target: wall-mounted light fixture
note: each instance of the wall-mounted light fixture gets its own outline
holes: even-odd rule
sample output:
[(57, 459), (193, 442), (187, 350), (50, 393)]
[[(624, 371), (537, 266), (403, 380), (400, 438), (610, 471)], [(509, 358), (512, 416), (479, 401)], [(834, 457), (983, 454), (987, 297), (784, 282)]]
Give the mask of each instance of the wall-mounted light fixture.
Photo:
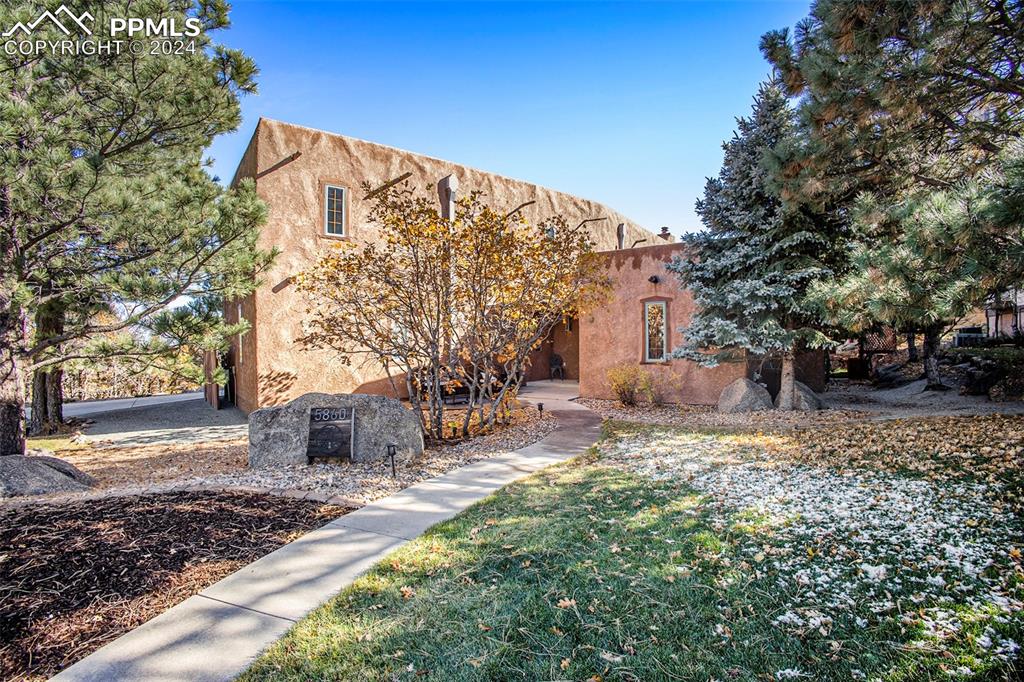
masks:
[(651, 275), (648, 279), (649, 282), (653, 284), (657, 284), (660, 282), (660, 278), (656, 275)]

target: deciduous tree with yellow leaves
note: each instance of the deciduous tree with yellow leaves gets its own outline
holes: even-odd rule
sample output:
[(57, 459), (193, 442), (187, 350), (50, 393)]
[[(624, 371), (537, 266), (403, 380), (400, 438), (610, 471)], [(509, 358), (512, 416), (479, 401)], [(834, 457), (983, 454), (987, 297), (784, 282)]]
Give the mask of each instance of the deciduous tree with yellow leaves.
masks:
[(472, 413), (484, 429), (500, 420), (524, 379), (531, 351), (539, 346), (556, 323), (601, 299), (609, 288), (596, 263), (584, 223), (575, 224), (558, 215), (532, 225), (523, 216), (522, 207), (506, 211), (488, 204), (483, 194), (474, 191), (456, 202), (452, 219), (441, 216), (434, 202), (406, 182), (373, 191), (363, 186), (372, 205), (370, 219), (379, 232), (379, 240), (364, 244), (345, 242), (333, 248), (297, 279), (309, 302), (305, 344), (336, 349), (346, 363), (357, 357), (373, 358), (396, 383), (401, 376), (414, 410), (420, 411), (425, 436), (440, 440), (444, 426), (445, 395), (457, 386), (468, 390), (469, 407), (462, 417), (462, 435), (469, 435)]

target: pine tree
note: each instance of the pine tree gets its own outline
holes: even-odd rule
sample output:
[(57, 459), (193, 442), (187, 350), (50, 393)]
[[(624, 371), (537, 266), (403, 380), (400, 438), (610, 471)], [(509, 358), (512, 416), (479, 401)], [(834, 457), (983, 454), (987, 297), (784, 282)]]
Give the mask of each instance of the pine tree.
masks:
[(800, 98), (800, 114), (810, 132), (804, 154), (791, 165), (788, 189), (804, 200), (851, 202), (863, 191), (892, 195), (908, 189), (943, 189), (988, 167), (1007, 143), (1024, 133), (1024, 4), (1002, 0), (931, 0), (927, 2), (877, 2), (873, 0), (817, 0), (792, 37), (787, 29), (768, 32), (761, 40), (761, 50), (781, 75), (789, 95)]
[[(226, 191), (202, 168), (202, 153), (216, 134), (236, 129), (240, 120), (238, 96), (255, 90), (253, 62), (239, 52), (212, 43), (211, 34), (229, 25), (224, 0), (154, 0), (140, 4), (114, 0), (96, 0), (75, 6), (96, 16), (96, 27), (104, 26), (108, 16), (175, 19), (180, 27), (186, 16), (200, 19), (203, 28), (192, 53), (164, 54), (121, 52), (83, 56), (2, 54), (0, 77), (6, 95), (0, 101), (0, 345), (0, 454), (23, 452), (24, 372), (60, 367), (67, 360), (116, 356), (170, 362), (186, 347), (215, 347), (236, 329), (179, 304), (193, 297), (243, 295), (255, 287), (255, 277), (273, 255), (256, 249), (258, 229), (267, 214), (250, 182)], [(0, 26), (32, 20), (38, 6), (0, 7)], [(34, 39), (64, 38), (46, 21), (38, 26)], [(135, 342), (109, 343), (110, 333), (136, 331), (123, 337)], [(115, 313), (114, 321), (98, 322), (101, 309)]]
[(873, 244), (861, 244), (855, 247), (852, 259), (854, 266), (844, 278), (817, 283), (813, 295), (832, 322), (856, 330), (866, 330), (880, 322), (898, 328), (917, 326), (924, 334), (923, 357), (928, 389), (946, 389), (939, 375), (937, 354), (942, 333), (989, 295), (1018, 284), (1024, 274), (1024, 156), (1020, 143), (1011, 144), (987, 172), (940, 191), (925, 191), (910, 195), (897, 204), (879, 203), (872, 194), (865, 194), (853, 205), (854, 221), (868, 230), (882, 231), (874, 222), (893, 219), (900, 227), (896, 236)]
[(1006, 153), (1024, 133), (1024, 5), (996, 0), (940, 0), (924, 3), (879, 3), (866, 0), (818, 0), (791, 40), (788, 31), (774, 31), (762, 37), (761, 50), (782, 74), (789, 94), (800, 97), (799, 115), (808, 132), (802, 144), (777, 157), (786, 199), (848, 214), (859, 243), (848, 278), (820, 285), (815, 294), (831, 318), (862, 330), (881, 324), (924, 331), (924, 360), (929, 386), (941, 389), (935, 354), (941, 333), (962, 312), (983, 302), (999, 285), (1024, 279), (1024, 258), (993, 257), (1000, 243), (1010, 249), (1020, 240), (1021, 214), (1010, 190), (984, 186), (998, 176), (1014, 184)]
[(837, 243), (823, 233), (825, 223), (804, 209), (793, 210), (782, 204), (766, 158), (770, 151), (798, 132), (793, 114), (779, 85), (773, 81), (762, 85), (754, 101), (751, 117), (738, 119), (735, 135), (723, 145), (724, 161), (718, 177), (707, 180), (703, 199), (695, 206), (707, 230), (688, 238), (688, 257), (675, 259), (669, 268), (677, 274), (683, 286), (691, 291), (698, 311), (683, 330), (687, 342), (673, 354), (711, 366), (745, 351), (753, 354), (781, 356), (783, 366), (779, 408), (792, 410), (794, 394), (793, 358), (800, 347), (821, 345), (825, 338), (815, 327), (814, 311), (803, 299), (809, 284), (828, 275), (837, 253)]

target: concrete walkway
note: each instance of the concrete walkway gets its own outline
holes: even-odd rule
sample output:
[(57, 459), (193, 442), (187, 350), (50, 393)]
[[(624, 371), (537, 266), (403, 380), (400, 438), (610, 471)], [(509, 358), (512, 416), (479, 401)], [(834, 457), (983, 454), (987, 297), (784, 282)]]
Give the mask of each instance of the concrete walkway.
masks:
[(535, 382), (520, 394), (525, 402), (544, 402), (544, 409), (559, 418), (558, 428), (538, 443), (448, 472), (339, 518), (247, 566), (104, 647), (53, 678), (60, 681), (226, 681), (235, 678), (268, 646), (281, 637), (295, 622), (347, 586), (386, 555), (439, 522), (445, 521), (502, 487), (533, 472), (585, 452), (600, 436), (600, 417), (570, 400), (579, 386), (568, 382)]

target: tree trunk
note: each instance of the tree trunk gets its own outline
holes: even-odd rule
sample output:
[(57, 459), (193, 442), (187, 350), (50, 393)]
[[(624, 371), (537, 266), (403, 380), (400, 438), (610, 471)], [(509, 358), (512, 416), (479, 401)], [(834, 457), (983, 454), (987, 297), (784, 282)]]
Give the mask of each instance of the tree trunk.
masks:
[(34, 435), (50, 435), (59, 432), (63, 422), (63, 395), (62, 386), (63, 370), (58, 367), (49, 369), (39, 369), (34, 372), (32, 386), (32, 411), (29, 426), (29, 434)]
[(21, 312), (17, 305), (7, 297), (0, 293), (0, 455), (23, 454), (25, 450), (25, 437), (23, 417), (24, 409), (24, 389), (22, 379), (20, 360), (17, 349), (21, 331)]
[(470, 365), (470, 378), (466, 379), (469, 390), (467, 401), (466, 411), (463, 418), (461, 433), (464, 438), (468, 437), (470, 433), (470, 423), (478, 396), (478, 378), (480, 371), (477, 365), (474, 363)]
[(908, 349), (908, 360), (911, 362), (915, 362), (919, 360), (918, 350), (916, 344), (916, 334), (912, 331), (907, 333), (906, 337)]
[(24, 410), (24, 394), (19, 351), (24, 338), (24, 313), (20, 304), (14, 299), (15, 284), (18, 278), (14, 268), (18, 253), (17, 233), (13, 229), (6, 233), (7, 225), (13, 225), (9, 186), (0, 186), (0, 223), (6, 231), (0, 235), (0, 260), (3, 272), (0, 278), (0, 456), (25, 453)]
[(414, 372), (411, 370), (406, 370), (405, 377), (407, 391), (412, 409), (416, 413), (420, 420), (420, 425), (422, 434), (425, 438), (429, 436), (422, 409), (422, 404), (419, 392), (421, 388), (420, 384), (416, 380)]
[(48, 411), (48, 420), (51, 424), (62, 426), (64, 422), (63, 415), (63, 368), (57, 367), (49, 372), (47, 385), (48, 397), (47, 403)]
[(780, 390), (778, 398), (778, 410), (789, 411), (794, 410), (795, 381), (794, 358), (794, 353), (791, 351), (783, 353), (780, 383)]
[(47, 403), (48, 397), (47, 390), (47, 372), (42, 369), (38, 369), (33, 372), (32, 381), (31, 404), (31, 413), (28, 423), (28, 432), (32, 435), (48, 435), (46, 428), (49, 412)]
[[(62, 412), (63, 400), (62, 384), (63, 371), (59, 365), (51, 365), (34, 372), (32, 386), (32, 412), (29, 430), (32, 435), (49, 435), (58, 432), (63, 424), (63, 416)], [(38, 310), (35, 317), (37, 341), (63, 334), (65, 322), (65, 309), (61, 303), (49, 303)]]
[(931, 325), (924, 330), (923, 353), (925, 376), (927, 381), (925, 390), (948, 390), (949, 387), (942, 383), (938, 365), (938, 354), (942, 329), (942, 325)]
[(5, 345), (0, 356), (0, 455), (23, 454), (25, 450), (25, 436), (23, 420), (24, 402), (24, 392), (22, 384), (20, 363), (14, 349)]

